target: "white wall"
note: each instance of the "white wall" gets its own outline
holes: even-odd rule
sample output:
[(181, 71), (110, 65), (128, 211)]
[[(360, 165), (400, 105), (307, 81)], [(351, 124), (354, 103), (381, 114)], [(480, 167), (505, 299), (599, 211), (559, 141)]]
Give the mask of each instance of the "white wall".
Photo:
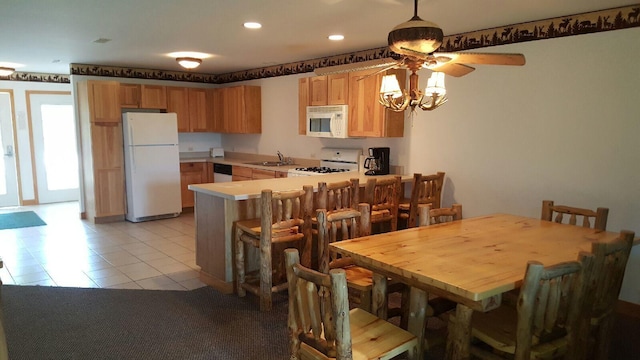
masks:
[[(636, 143), (640, 137), (638, 106), (640, 102), (640, 73), (636, 59), (640, 57), (640, 28), (631, 29), (488, 48), (482, 51), (524, 53), (527, 59), (525, 67), (478, 66), (476, 71), (461, 78), (446, 77), (449, 103), (434, 111), (408, 114), (405, 123), (405, 137), (401, 139), (342, 140), (309, 138), (297, 135), (297, 79), (308, 74), (257, 80), (245, 82), (262, 86), (263, 133), (259, 135), (223, 135), (222, 143), (227, 150), (273, 154), (280, 149), (286, 156), (312, 157), (324, 146), (366, 147), (373, 146), (391, 146), (392, 164), (406, 166), (406, 173), (443, 171), (447, 173), (443, 199), (444, 206), (456, 202), (463, 203), (465, 217), (504, 212), (539, 218), (542, 199), (552, 199), (559, 203), (591, 208), (610, 207), (608, 230), (630, 229), (640, 234), (640, 151)], [(640, 246), (635, 246), (629, 263), (621, 295), (623, 300), (640, 304)], [(430, 73), (424, 69), (420, 74), (422, 87)]]
[(0, 81), (0, 90), (12, 90), (15, 110), (16, 132), (17, 143), (15, 147), (19, 160), (20, 176), (22, 187), (21, 191), (23, 200), (35, 200), (34, 185), (34, 180), (31, 162), (31, 147), (30, 143), (28, 113), (26, 91), (50, 91), (71, 92), (71, 84), (42, 83), (36, 82), (8, 81)]

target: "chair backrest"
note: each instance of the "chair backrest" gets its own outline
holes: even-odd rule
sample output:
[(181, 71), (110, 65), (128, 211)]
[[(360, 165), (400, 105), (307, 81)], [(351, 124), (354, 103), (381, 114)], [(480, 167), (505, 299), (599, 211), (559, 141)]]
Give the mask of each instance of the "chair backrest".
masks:
[(289, 328), (291, 359), (298, 358), (301, 342), (315, 349), (329, 358), (333, 358), (337, 360), (352, 359), (351, 335), (349, 317), (349, 306), (345, 271), (341, 269), (331, 270), (329, 274), (324, 274), (305, 267), (301, 265), (297, 249), (285, 249), (285, 256), (289, 294), (288, 328)]
[(338, 259), (337, 254), (329, 252), (329, 245), (334, 242), (342, 240), (346, 240), (368, 235), (371, 233), (370, 215), (370, 206), (366, 203), (362, 203), (358, 205), (358, 209), (344, 209), (341, 211), (329, 212), (324, 209), (318, 209), (317, 213), (318, 229), (318, 245), (319, 267), (320, 272), (329, 273), (329, 269), (342, 267), (348, 265), (350, 261), (344, 258)]
[(317, 203), (316, 208), (321, 209), (325, 209), (329, 212), (349, 208), (357, 208), (359, 201), (359, 178), (351, 178), (353, 179), (333, 183), (319, 182), (318, 184)]
[(270, 247), (274, 238), (278, 238), (278, 241), (284, 242), (299, 238), (306, 238), (303, 251), (303, 263), (310, 266), (311, 252), (311, 220), (313, 204), (313, 186), (309, 185), (305, 185), (302, 190), (294, 190), (277, 192), (273, 192), (269, 189), (262, 190), (261, 195), (261, 225), (260, 242), (262, 247)]
[(442, 223), (460, 220), (462, 219), (462, 204), (453, 204), (451, 208), (441, 208), (433, 209), (430, 204), (419, 205), (418, 218), (418, 222), (419, 226), (425, 226)]
[[(582, 226), (597, 229), (595, 230), (605, 231), (606, 227), (609, 209), (600, 207), (595, 211), (589, 209), (579, 208), (561, 205), (554, 205), (554, 201), (544, 200), (542, 204), (542, 209), (541, 220), (552, 221), (559, 223), (563, 223), (566, 214), (568, 219), (568, 224), (576, 225), (578, 216), (582, 218)], [(593, 218), (593, 225), (590, 223)]]
[(532, 346), (551, 342), (568, 335), (567, 341), (571, 341), (571, 332), (575, 330), (581, 310), (583, 310), (582, 298), (587, 288), (593, 268), (594, 258), (593, 254), (580, 253), (578, 261), (566, 262), (551, 266), (545, 268), (541, 263), (534, 261), (528, 262), (525, 276), (518, 300), (517, 307), (518, 317), (516, 335), (515, 359), (530, 359)]
[(415, 227), (417, 223), (419, 206), (423, 204), (431, 204), (432, 209), (436, 209), (441, 207), (441, 197), (445, 173), (443, 172), (438, 172), (435, 174), (427, 175), (423, 175), (419, 173), (414, 173), (413, 186), (410, 201), (408, 227)]
[(596, 242), (592, 244), (592, 252), (595, 256), (594, 273), (595, 292), (592, 317), (598, 317), (605, 313), (614, 311), (620, 291), (627, 263), (631, 250), (635, 233), (630, 231), (623, 230), (618, 240), (610, 243), (604, 243)]
[[(365, 188), (365, 202), (369, 204), (371, 208), (372, 218), (372, 223), (377, 220), (384, 221), (389, 221), (391, 225), (391, 231), (395, 231), (397, 227), (398, 208), (400, 200), (401, 186), (401, 176), (392, 176), (394, 177), (368, 179)], [(387, 216), (383, 216), (378, 219), (373, 219), (374, 212), (385, 212)]]

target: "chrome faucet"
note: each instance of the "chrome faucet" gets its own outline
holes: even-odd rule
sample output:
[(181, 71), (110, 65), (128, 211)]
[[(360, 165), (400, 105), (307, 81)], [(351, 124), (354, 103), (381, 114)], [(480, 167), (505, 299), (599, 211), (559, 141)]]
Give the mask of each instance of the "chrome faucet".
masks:
[(278, 150), (277, 153), (277, 157), (278, 155), (279, 161), (280, 163), (284, 163), (285, 162), (285, 158), (283, 154)]

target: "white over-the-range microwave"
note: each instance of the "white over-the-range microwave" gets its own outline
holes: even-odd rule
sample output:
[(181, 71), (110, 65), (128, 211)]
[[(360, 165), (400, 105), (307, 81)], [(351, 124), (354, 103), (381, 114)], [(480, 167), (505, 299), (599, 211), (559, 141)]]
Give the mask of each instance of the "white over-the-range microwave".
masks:
[(348, 105), (327, 105), (325, 106), (307, 106), (306, 118), (307, 120), (307, 136), (331, 138), (348, 138)]

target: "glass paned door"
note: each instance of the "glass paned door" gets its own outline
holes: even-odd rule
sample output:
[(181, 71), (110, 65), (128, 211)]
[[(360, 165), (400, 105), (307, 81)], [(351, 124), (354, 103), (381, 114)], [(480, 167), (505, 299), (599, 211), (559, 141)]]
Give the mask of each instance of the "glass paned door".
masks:
[(30, 94), (32, 118), (33, 134), (33, 143), (39, 203), (47, 203), (79, 200), (79, 179), (76, 130), (71, 95), (35, 94)]
[(19, 206), (17, 174), (16, 169), (16, 159), (13, 132), (12, 104), (10, 94), (6, 92), (0, 92), (0, 207), (15, 206)]

